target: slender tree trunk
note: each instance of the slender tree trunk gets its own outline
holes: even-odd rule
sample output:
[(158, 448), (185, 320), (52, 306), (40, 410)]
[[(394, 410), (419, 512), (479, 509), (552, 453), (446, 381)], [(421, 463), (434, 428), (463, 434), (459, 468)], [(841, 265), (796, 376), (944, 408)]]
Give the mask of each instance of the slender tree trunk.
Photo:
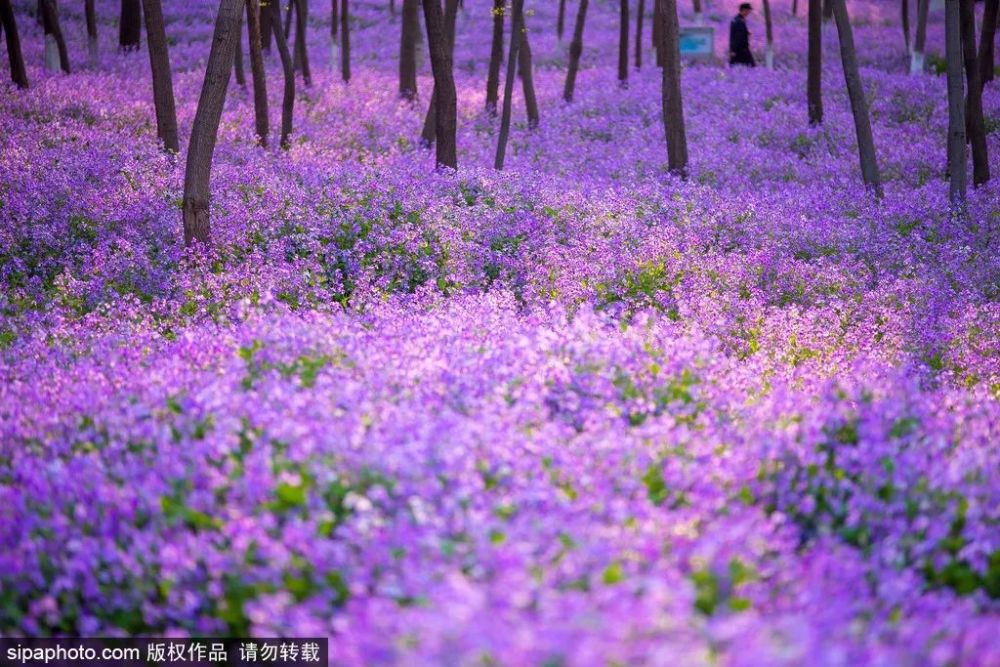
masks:
[(62, 32), (57, 8), (55, 0), (42, 0), (43, 16), (43, 24), (47, 40), (50, 35), (55, 44), (58, 55), (58, 60), (59, 66), (64, 73), (68, 74), (71, 72), (67, 49), (64, 37)]
[(823, 113), (821, 79), (822, 75), (822, 29), (821, 0), (808, 0), (808, 62), (807, 85), (807, 100), (809, 123), (815, 125), (822, 123)]
[(905, 46), (907, 54), (912, 53), (911, 49), (910, 40), (909, 9), (909, 0), (901, 0), (901, 12), (900, 14)]
[(91, 68), (97, 68), (99, 47), (98, 46), (98, 36), (95, 4), (95, 0), (85, 0), (85, 17), (88, 39), (88, 63)]
[(998, 10), (1000, 10), (1000, 0), (985, 0), (981, 37), (979, 47), (979, 68), (983, 86), (994, 79), (994, 47), (995, 33), (998, 23)]
[(638, 0), (636, 20), (635, 58), (635, 66), (637, 70), (641, 70), (642, 62), (642, 42), (643, 24), (645, 9), (645, 0)]
[(911, 64), (910, 71), (911, 75), (921, 74), (924, 72), (926, 31), (929, 7), (929, 0), (917, 0), (917, 22), (913, 50), (911, 54)]
[(834, 0), (823, 0), (823, 19), (828, 21), (833, 18)]
[(522, 17), (522, 36), (518, 54), (519, 70), (521, 78), (529, 129), (536, 129), (540, 123), (540, 117), (533, 77), (533, 71), (532, 52), (530, 46), (527, 28), (524, 24), (524, 20)]
[(497, 112), (500, 69), (503, 55), (504, 15), (506, 0), (493, 0), (492, 16), (493, 24), (492, 40), (487, 82), (486, 97), (486, 111), (491, 116), (496, 116)]
[(142, 24), (141, 9), (141, 0), (122, 0), (119, 29), (119, 49), (125, 52), (140, 49), (140, 44)]
[(662, 14), (663, 10), (662, 5), (662, 0), (654, 0), (653, 21), (652, 37), (656, 60), (657, 67), (663, 67), (662, 40)]
[[(288, 4), (286, 10), (285, 19), (283, 27), (286, 43), (291, 39), (292, 21), (293, 12), (297, 9), (297, 0), (287, 0)], [(273, 0), (277, 2), (279, 0)]]
[(266, 85), (266, 72), (262, 53), (261, 22), (259, 0), (246, 0), (247, 27), (249, 46), (249, 56), (253, 87), (255, 118), (255, 128), (258, 138), (258, 145), (265, 149), (268, 145), (269, 125), (269, 115)]
[(237, 43), (234, 56), (234, 68), (236, 81), (238, 86), (245, 88), (246, 84), (243, 62), (242, 35), (242, 12), (238, 20), (237, 33)]
[(766, 38), (765, 65), (768, 70), (773, 70), (774, 66), (773, 31), (772, 17), (769, 0), (762, 0), (762, 4), (765, 18)]
[(292, 123), (295, 93), (295, 79), (292, 59), (285, 36), (281, 20), (281, 14), (277, 3), (271, 0), (269, 5), (274, 38), (279, 54), (282, 66), (284, 78), (284, 87), (282, 111), (280, 146), (286, 150), (290, 147), (289, 138), (292, 131)]
[(399, 88), (401, 97), (411, 102), (417, 99), (417, 68), (416, 59), (417, 43), (419, 39), (419, 24), (420, 0), (403, 0), (402, 9), (400, 59)]
[(627, 88), (628, 80), (629, 24), (629, 0), (620, 0), (620, 16), (618, 74), (619, 85)]
[(977, 55), (975, 13), (974, 0), (960, 0), (960, 29), (962, 41), (967, 92), (966, 105), (967, 138), (971, 146), (973, 166), (973, 186), (977, 187), (989, 181), (990, 177), (982, 101), (982, 86)]
[(29, 87), (29, 82), (27, 76), (16, 23), (16, 18), (9, 0), (0, 0), (0, 21), (3, 25), (6, 41), (12, 81), (20, 88), (25, 89)]
[(583, 48), (583, 35), (585, 24), (586, 16), (589, 0), (580, 0), (572, 41), (570, 45), (570, 57), (564, 89), (563, 96), (565, 101), (572, 102), (574, 94), (576, 78), (578, 73), (580, 60)]
[(154, 104), (157, 124), (157, 135), (165, 150), (175, 154), (179, 152), (179, 144), (174, 95), (165, 26), (160, 0), (143, 0), (143, 10), (146, 26), (147, 40), (152, 76)]
[(210, 243), (211, 231), (209, 206), (210, 200), (210, 180), (213, 154), (233, 61), (233, 55), (237, 40), (237, 22), (242, 9), (243, 0), (220, 0), (206, 72), (193, 124), (187, 157), (182, 208), (185, 243), (190, 246), (194, 241)]
[(834, 12), (839, 38), (841, 55), (847, 91), (850, 99), (856, 132), (862, 176), (865, 185), (879, 200), (882, 196), (882, 186), (876, 156), (868, 108), (863, 85), (859, 72), (852, 30), (845, 0), (834, 0)]
[(340, 57), (339, 51), (340, 47), (339, 42), (339, 21), (338, 0), (331, 0), (330, 40), (330, 68), (334, 71), (337, 69)]
[(701, 0), (693, 0), (694, 20), (695, 25), (702, 25), (704, 21), (703, 17), (702, 4)]
[(513, 11), (511, 37), (505, 83), (503, 107), (495, 160), (495, 169), (502, 170), (504, 165), (507, 144), (509, 136), (512, 112), (512, 101), (518, 52), (523, 34), (523, 0), (513, 0)]
[(269, 54), (271, 50), (272, 36), (273, 31), (271, 18), (272, 14), (266, 5), (259, 5), (260, 9), (261, 43), (262, 52)]
[(294, 46), (296, 55), (295, 58), (302, 72), (304, 85), (307, 87), (311, 87), (311, 71), (308, 54), (308, 0), (295, 0), (296, 4), (296, 33)]
[(342, 0), (340, 17), (341, 23), (341, 38), (342, 42), (341, 55), (341, 61), (342, 77), (345, 82), (349, 82), (351, 78), (351, 72), (350, 57), (351, 59), (350, 44), (349, 9), (348, 0)]
[[(421, 135), (421, 145), (425, 148), (431, 147), (434, 143), (436, 137), (437, 99), (435, 86), (432, 92)], [(448, 0), (444, 19), (445, 38), (448, 52), (453, 58), (455, 35), (455, 23), (457, 16), (457, 3)]]
[(662, 72), (662, 110), (667, 146), (669, 171), (683, 178), (687, 177), (688, 155), (681, 89), (681, 63), (679, 49), (679, 30), (676, 0), (661, 0), (661, 48), (664, 64)]
[(964, 208), (967, 188), (966, 143), (966, 126), (964, 114), (963, 85), (962, 76), (963, 60), (961, 37), (959, 0), (945, 0), (945, 20), (946, 64), (949, 118), (948, 147), (949, 198), (952, 205), (957, 211)]
[[(453, 72), (453, 63), (439, 0), (422, 0), (434, 82), (436, 141), (436, 162), (439, 168), (445, 167), (457, 169), (457, 152), (456, 141), (457, 119), (457, 97)], [(457, 0), (447, 0), (450, 10)]]
[(559, 0), (557, 20), (557, 37), (560, 42), (563, 40), (564, 33), (566, 6), (566, 0)]

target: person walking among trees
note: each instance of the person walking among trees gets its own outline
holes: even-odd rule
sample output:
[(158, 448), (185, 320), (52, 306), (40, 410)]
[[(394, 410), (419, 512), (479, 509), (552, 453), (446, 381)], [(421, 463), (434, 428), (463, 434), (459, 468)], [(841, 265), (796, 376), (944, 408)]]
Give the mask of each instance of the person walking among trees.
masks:
[(752, 5), (747, 2), (740, 4), (738, 13), (730, 22), (730, 40), (729, 47), (730, 65), (741, 65), (755, 67), (755, 60), (750, 50), (749, 41), (750, 34), (747, 26), (746, 19), (752, 11)]

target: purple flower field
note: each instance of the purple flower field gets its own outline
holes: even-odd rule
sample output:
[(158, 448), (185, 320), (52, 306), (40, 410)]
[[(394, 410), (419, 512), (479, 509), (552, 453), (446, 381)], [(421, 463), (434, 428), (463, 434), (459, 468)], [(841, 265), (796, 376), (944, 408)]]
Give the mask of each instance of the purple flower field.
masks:
[[(98, 0), (99, 58), (88, 65), (83, 2), (58, 3), (73, 74), (46, 72), (34, 0), (13, 2), (31, 86), (16, 88), (0, 55), (0, 635), (328, 637), (331, 665), (879, 665), (1000, 666), (1000, 125), (1000, 80), (985, 85), (983, 103), (993, 181), (969, 192), (966, 216), (949, 207), (943, 12), (932, 4), (927, 32), (928, 73), (911, 77), (896, 1), (848, 1), (886, 196), (876, 202), (861, 184), (855, 132), (833, 23), (824, 26), (823, 125), (806, 120), (806, 1), (773, 0), (775, 70), (725, 67), (728, 25), (738, 3), (705, 0), (705, 23), (716, 27), (717, 63), (685, 65), (682, 80), (691, 176), (669, 174), (648, 0), (643, 60), (624, 90), (617, 83), (618, 1), (591, 0), (575, 99), (563, 102), (568, 44), (578, 0), (568, 2), (566, 37), (556, 39), (557, 0), (526, 0), (542, 124), (530, 130), (518, 84), (505, 170), (492, 169), (500, 121), (484, 112), (492, 2), (466, 0), (457, 20), (458, 171), (440, 171), (419, 138), (433, 81), (423, 40), (416, 105), (398, 96), (400, 15), (386, 0), (351, 0), (352, 80), (346, 85), (329, 60), (330, 3), (313, 0), (308, 27), (313, 86), (298, 85), (290, 149), (277, 148), (283, 79), (277, 52), (266, 55), (273, 146), (256, 146), (253, 93), (230, 80), (212, 168), (212, 246), (185, 248), (181, 219), (186, 154), (219, 2), (164, 0), (182, 152), (169, 156), (158, 147), (148, 54), (117, 52), (119, 0)], [(753, 50), (763, 54), (765, 21), (758, 10), (749, 19)], [(681, 25), (693, 22), (691, 2), (680, 1)]]

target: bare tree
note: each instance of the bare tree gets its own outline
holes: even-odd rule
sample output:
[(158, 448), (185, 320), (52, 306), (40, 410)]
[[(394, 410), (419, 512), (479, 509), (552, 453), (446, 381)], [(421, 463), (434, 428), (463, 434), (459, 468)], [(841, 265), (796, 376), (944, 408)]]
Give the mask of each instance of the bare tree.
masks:
[(573, 38), (570, 45), (570, 56), (563, 96), (564, 100), (568, 102), (572, 102), (575, 89), (575, 84), (583, 48), (583, 35), (585, 24), (586, 16), (589, 0), (580, 0), (574, 31)]
[(994, 45), (995, 33), (998, 22), (998, 9), (1000, 9), (1000, 0), (985, 0), (981, 37), (979, 47), (979, 68), (983, 86), (994, 79)]
[(865, 185), (877, 198), (881, 198), (883, 193), (876, 156), (868, 108), (863, 85), (859, 72), (852, 30), (845, 0), (834, 0), (834, 13), (839, 37), (841, 56), (846, 86), (850, 100), (857, 138), (862, 176)]
[(513, 0), (513, 9), (511, 36), (505, 85), (503, 106), (494, 167), (498, 170), (503, 170), (512, 114), (512, 101), (517, 57), (523, 34), (523, 0)]
[(807, 101), (809, 124), (814, 125), (822, 123), (823, 113), (821, 79), (822, 75), (822, 31), (821, 0), (808, 0), (808, 60), (807, 83)]
[(559, 0), (557, 20), (557, 37), (560, 42), (562, 41), (564, 35), (564, 31), (566, 7), (566, 0)]
[(967, 137), (971, 146), (973, 166), (973, 186), (977, 187), (989, 181), (990, 175), (982, 101), (982, 88), (976, 44), (974, 0), (960, 0), (960, 27), (967, 87), (966, 108)]
[(618, 67), (618, 79), (620, 87), (627, 87), (628, 81), (629, 22), (629, 0), (620, 0), (619, 50)]
[(823, 0), (823, 19), (827, 21), (833, 18), (833, 6), (834, 0)]
[[(441, 6), (438, 0), (422, 0), (434, 82), (436, 143), (436, 162), (439, 167), (457, 168), (457, 151), (456, 142), (457, 120), (457, 98), (453, 70), (453, 62), (448, 43)], [(447, 0), (449, 5), (457, 4), (457, 0)]]
[(220, 0), (207, 68), (193, 124), (187, 157), (182, 208), (185, 245), (195, 242), (210, 243), (211, 231), (209, 206), (210, 200), (210, 180), (213, 154), (230, 75), (237, 38), (237, 22), (242, 9), (243, 0)]
[(656, 59), (656, 63), (658, 67), (663, 67), (662, 40), (662, 0), (654, 0), (652, 38)]
[(909, 0), (901, 0), (901, 7), (900, 12), (901, 24), (903, 32), (905, 48), (907, 53), (912, 53), (910, 42), (909, 8)]
[(341, 24), (341, 38), (342, 42), (341, 57), (341, 68), (343, 81), (349, 82), (351, 78), (350, 55), (350, 40), (349, 9), (348, 0), (342, 0), (340, 16)]
[(767, 69), (774, 69), (773, 29), (772, 18), (769, 0), (762, 0), (765, 21), (766, 37), (765, 64)]
[(540, 117), (533, 77), (532, 52), (530, 46), (527, 26), (522, 17), (522, 37), (518, 53), (518, 70), (521, 78), (529, 129), (537, 128), (540, 123)]
[(139, 49), (142, 29), (141, 0), (122, 0), (119, 27), (119, 49), (125, 52)]
[(49, 69), (56, 70), (49, 61), (53, 49), (49, 47), (54, 46), (54, 51), (59, 56), (55, 60), (63, 72), (68, 74), (71, 72), (65, 40), (61, 28), (58, 10), (55, 0), (41, 0), (42, 14), (46, 43), (46, 65)]
[(489, 115), (496, 116), (497, 112), (500, 69), (503, 55), (504, 11), (506, 0), (493, 0), (492, 15), (493, 24), (491, 52), (488, 71), (486, 95), (486, 110)]
[[(301, 70), (305, 87), (311, 86), (311, 72), (308, 55), (308, 0), (294, 0), (296, 7), (296, 27), (294, 47), (295, 51), (295, 62)], [(345, 36), (345, 46), (346, 44), (346, 34)]]
[(911, 55), (910, 75), (922, 74), (924, 71), (925, 55), (924, 51), (926, 38), (926, 31), (929, 7), (929, 0), (917, 0), (917, 22), (914, 41), (914, 45)]
[(949, 117), (948, 132), (948, 152), (949, 198), (952, 205), (957, 211), (963, 209), (967, 190), (966, 141), (966, 126), (964, 110), (962, 71), (963, 67), (963, 57), (961, 37), (959, 0), (945, 0), (945, 19), (946, 67)]
[[(434, 87), (428, 107), (421, 135), (421, 145), (425, 148), (432, 146), (436, 137), (436, 116), (437, 112), (436, 101), (436, 86)], [(451, 0), (446, 0), (446, 8), (444, 18), (444, 35), (448, 52), (453, 59), (455, 37), (455, 26), (458, 8), (458, 3)]]
[(246, 81), (243, 63), (242, 42), (242, 12), (238, 20), (237, 35), (237, 43), (234, 58), (234, 69), (237, 85), (244, 88), (246, 87)]
[(266, 73), (263, 59), (259, 0), (246, 0), (247, 27), (249, 46), (249, 56), (253, 87), (255, 116), (255, 128), (258, 138), (258, 145), (264, 148), (268, 146), (269, 124), (269, 113), (266, 86)]
[(419, 24), (420, 0), (403, 0), (402, 8), (399, 87), (401, 96), (406, 100), (413, 101), (417, 98), (417, 46), (420, 28)]
[(637, 70), (641, 70), (642, 60), (642, 42), (643, 24), (645, 9), (645, 0), (638, 0), (636, 19), (635, 59), (635, 65)]
[[(272, 14), (267, 8), (267, 2), (260, 5), (261, 47), (264, 53), (270, 54), (271, 48), (273, 28), (271, 18)], [(338, 0), (333, 0), (334, 4)]]
[(339, 38), (338, 34), (339, 24), (338, 0), (331, 0), (330, 40), (330, 66), (331, 70), (337, 70), (339, 59)]
[(98, 60), (98, 38), (95, 3), (95, 0), (85, 0), (85, 17), (88, 39), (88, 61), (91, 68), (96, 67)]
[(277, 4), (274, 0), (270, 0), (268, 4), (275, 43), (278, 49), (283, 71), (284, 83), (284, 88), (282, 108), (280, 146), (286, 150), (290, 147), (289, 138), (292, 131), (292, 123), (295, 94), (295, 80), (292, 60), (281, 21), (281, 14)]
[(20, 88), (25, 89), (29, 87), (29, 82), (27, 76), (15, 17), (10, 0), (0, 0), (0, 22), (3, 26), (6, 41), (12, 81)]
[(662, 82), (662, 111), (668, 154), (668, 167), (671, 172), (686, 179), (688, 166), (688, 155), (681, 89), (681, 62), (679, 48), (679, 30), (676, 0), (661, 0), (661, 40), (660, 49), (663, 59)]
[(160, 0), (143, 0), (143, 12), (145, 17), (147, 40), (152, 76), (154, 104), (157, 126), (157, 135), (167, 152), (179, 153), (179, 144), (175, 103), (164, 19)]

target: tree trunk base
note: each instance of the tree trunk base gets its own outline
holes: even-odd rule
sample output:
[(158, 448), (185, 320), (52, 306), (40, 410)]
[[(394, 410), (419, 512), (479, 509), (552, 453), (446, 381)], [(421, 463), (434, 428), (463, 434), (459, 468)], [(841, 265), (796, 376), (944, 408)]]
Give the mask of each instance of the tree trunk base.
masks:
[(44, 63), (46, 71), (54, 73), (60, 71), (61, 68), (57, 42), (55, 36), (51, 34), (45, 35), (44, 59)]
[(96, 69), (98, 66), (99, 53), (98, 42), (96, 39), (88, 39), (88, 58), (89, 66)]
[(774, 50), (772, 45), (767, 45), (765, 53), (765, 65), (768, 70), (774, 70)]
[(701, 12), (695, 12), (693, 22), (695, 26), (700, 26), (704, 25), (704, 14)]
[(919, 75), (924, 73), (925, 69), (925, 54), (921, 52), (913, 51), (911, 55), (910, 70), (910, 75)]
[(210, 239), (210, 220), (207, 202), (184, 201), (183, 206), (183, 221), (185, 245), (190, 246), (195, 241), (202, 243), (208, 243)]
[(338, 41), (335, 39), (331, 38), (329, 50), (330, 58), (330, 64), (331, 70), (335, 71), (339, 69), (340, 65), (340, 47)]

